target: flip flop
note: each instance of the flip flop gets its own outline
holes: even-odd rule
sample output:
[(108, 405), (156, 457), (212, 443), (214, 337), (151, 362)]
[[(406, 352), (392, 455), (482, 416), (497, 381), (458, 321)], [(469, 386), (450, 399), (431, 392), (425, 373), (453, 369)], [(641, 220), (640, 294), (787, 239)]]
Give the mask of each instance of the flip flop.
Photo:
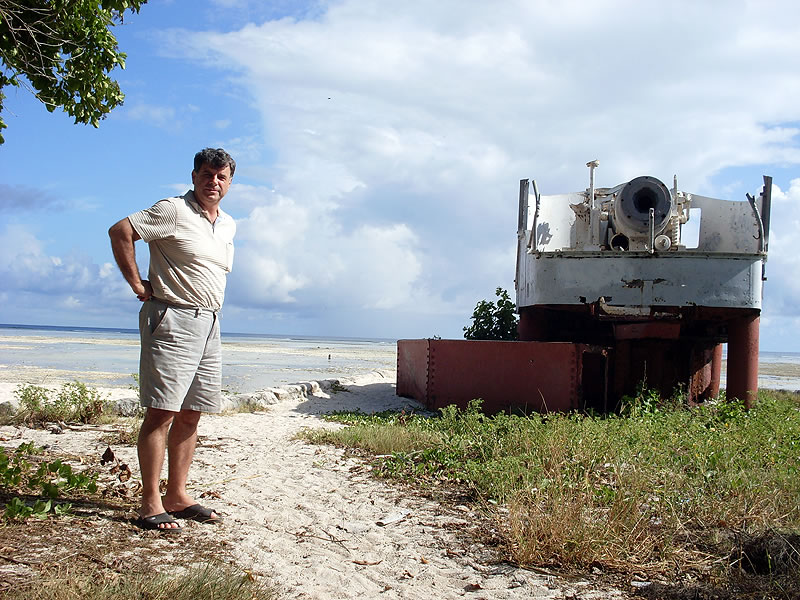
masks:
[(199, 504), (195, 504), (178, 511), (169, 511), (169, 514), (179, 519), (192, 520), (204, 523), (221, 523), (223, 520), (220, 516), (212, 517), (212, 513), (217, 512), (212, 509), (207, 508)]
[(134, 524), (144, 530), (153, 530), (168, 533), (181, 533), (182, 529), (181, 527), (168, 527), (170, 528), (159, 527), (159, 525), (169, 523), (178, 523), (166, 512), (146, 517), (140, 517), (134, 521)]

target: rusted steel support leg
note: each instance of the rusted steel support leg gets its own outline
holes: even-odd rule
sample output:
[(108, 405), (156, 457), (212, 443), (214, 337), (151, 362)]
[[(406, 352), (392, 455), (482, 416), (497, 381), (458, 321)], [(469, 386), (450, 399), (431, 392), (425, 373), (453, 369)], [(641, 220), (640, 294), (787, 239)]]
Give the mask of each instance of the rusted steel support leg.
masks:
[(612, 393), (614, 400), (617, 404), (615, 408), (619, 408), (619, 402), (623, 395), (635, 393), (637, 381), (631, 381), (631, 369), (630, 365), (631, 347), (631, 342), (627, 340), (617, 341), (615, 346), (612, 358), (613, 370), (613, 382)]
[(759, 337), (759, 316), (757, 313), (733, 320), (729, 324), (727, 379), (727, 395), (729, 399), (737, 398), (745, 402), (745, 406), (749, 409), (756, 397), (758, 385), (758, 359)]
[(689, 373), (688, 404), (694, 404), (702, 402), (710, 398), (713, 379), (713, 358), (715, 346), (703, 344), (692, 344), (688, 352), (690, 358)]
[(517, 328), (518, 330), (518, 336), (520, 341), (547, 341), (546, 326), (546, 319), (543, 312), (534, 307), (527, 307), (520, 310), (520, 317)]
[(714, 347), (711, 368), (711, 382), (709, 390), (709, 397), (714, 398), (719, 395), (721, 380), (721, 373), (723, 353), (723, 344), (718, 344)]

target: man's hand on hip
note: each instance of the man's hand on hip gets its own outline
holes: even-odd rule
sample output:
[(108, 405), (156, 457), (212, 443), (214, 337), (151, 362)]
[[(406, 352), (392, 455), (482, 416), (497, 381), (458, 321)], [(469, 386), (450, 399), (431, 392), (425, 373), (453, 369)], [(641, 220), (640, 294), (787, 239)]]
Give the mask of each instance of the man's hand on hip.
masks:
[(152, 296), (153, 290), (151, 285), (148, 280), (142, 280), (140, 285), (133, 287), (133, 290), (136, 294), (138, 299), (143, 302), (149, 300)]

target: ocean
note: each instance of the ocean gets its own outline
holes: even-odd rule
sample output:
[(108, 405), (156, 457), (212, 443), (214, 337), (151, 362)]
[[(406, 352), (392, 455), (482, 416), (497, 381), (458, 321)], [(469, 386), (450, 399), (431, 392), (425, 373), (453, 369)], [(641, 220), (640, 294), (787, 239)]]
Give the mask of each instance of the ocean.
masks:
[[(139, 350), (139, 330), (125, 329), (0, 324), (0, 381), (38, 384), (75, 379), (94, 386), (123, 387), (136, 384), (133, 375), (138, 372)], [(233, 393), (249, 393), (268, 387), (307, 381), (356, 376), (378, 370), (396, 368), (396, 341), (384, 339), (342, 338), (235, 333), (223, 333), (223, 389)]]
[[(125, 387), (136, 384), (133, 375), (138, 372), (139, 340), (138, 330), (124, 329), (0, 324), (0, 381), (39, 384), (69, 380), (78, 380), (93, 386)], [(396, 340), (361, 338), (338, 338), (238, 333), (223, 333), (223, 389), (233, 393), (248, 393), (269, 387), (305, 381), (357, 376), (377, 370), (396, 369)], [(760, 352), (759, 357), (759, 388), (800, 390), (800, 353), (774, 352)]]

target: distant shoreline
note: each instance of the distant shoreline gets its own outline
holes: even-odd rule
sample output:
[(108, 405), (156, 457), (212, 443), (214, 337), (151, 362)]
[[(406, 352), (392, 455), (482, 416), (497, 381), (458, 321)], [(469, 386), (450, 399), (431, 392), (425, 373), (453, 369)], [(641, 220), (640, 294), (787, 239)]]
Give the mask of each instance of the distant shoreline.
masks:
[[(96, 333), (132, 335), (138, 337), (139, 329), (103, 327), (69, 326), (45, 325), (13, 324), (0, 323), (0, 335), (3, 329), (26, 331), (61, 332), (70, 333)], [(396, 343), (397, 339), (389, 338), (375, 338), (352, 336), (332, 336), (288, 334), (250, 333), (222, 331), (222, 337), (264, 338), (269, 339), (312, 340), (330, 340), (387, 343)]]

